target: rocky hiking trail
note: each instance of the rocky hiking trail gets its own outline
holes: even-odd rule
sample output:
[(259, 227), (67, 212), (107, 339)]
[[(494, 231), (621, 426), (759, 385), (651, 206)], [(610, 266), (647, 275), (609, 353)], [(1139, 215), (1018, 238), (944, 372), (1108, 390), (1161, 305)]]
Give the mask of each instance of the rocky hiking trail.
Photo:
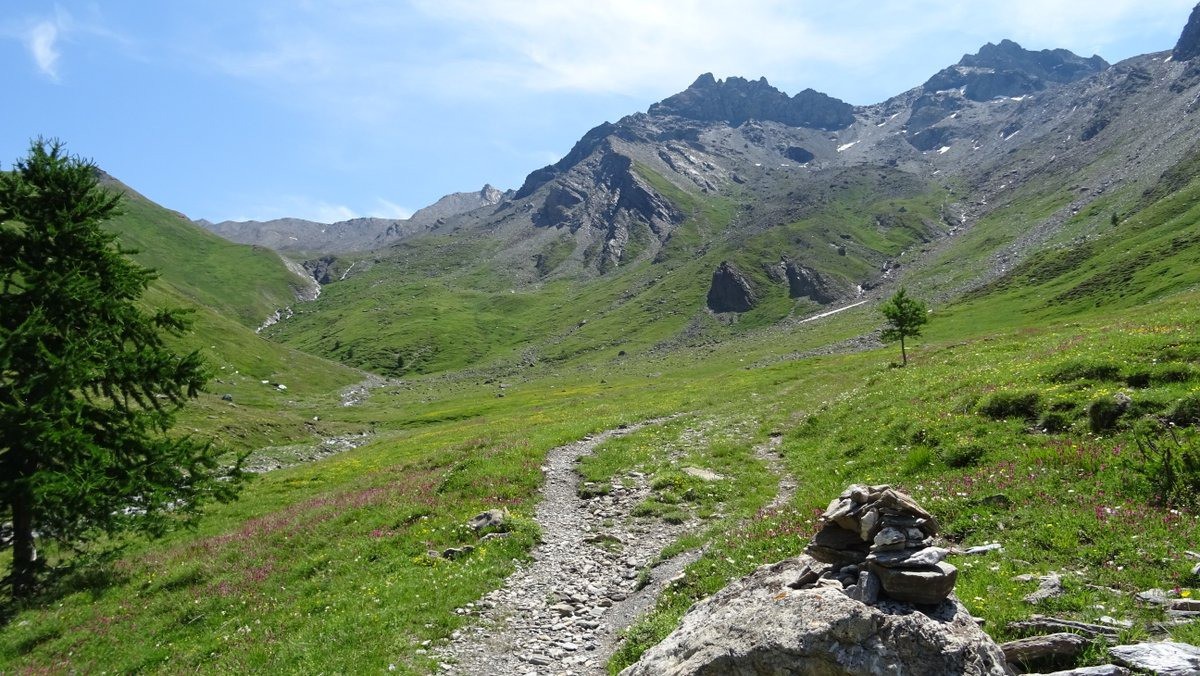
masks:
[[(665, 417), (606, 431), (551, 450), (544, 464), (545, 482), (535, 518), (542, 532), (542, 540), (532, 553), (532, 561), (511, 574), (503, 586), (458, 611), (478, 618), (470, 625), (453, 633), (449, 642), (432, 650), (443, 674), (537, 675), (550, 674), (603, 674), (620, 641), (620, 632), (653, 607), (659, 595), (702, 552), (691, 549), (659, 563), (659, 554), (695, 523), (669, 524), (657, 519), (635, 519), (632, 511), (650, 492), (649, 477), (635, 471), (613, 480), (610, 494), (581, 499), (576, 463), (606, 441), (666, 421)], [(781, 438), (776, 435), (755, 449), (759, 458), (778, 474), (781, 468), (776, 451)], [(784, 476), (772, 507), (787, 501), (795, 486)]]

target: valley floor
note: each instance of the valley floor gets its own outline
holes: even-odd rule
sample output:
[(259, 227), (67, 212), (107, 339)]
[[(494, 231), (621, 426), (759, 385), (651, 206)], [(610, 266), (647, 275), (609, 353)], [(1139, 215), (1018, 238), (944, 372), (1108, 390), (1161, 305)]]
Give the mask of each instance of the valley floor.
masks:
[[(1196, 623), (1174, 625), (1162, 607), (1141, 604), (1134, 594), (1154, 587), (1184, 597), (1200, 586), (1187, 553), (1200, 538), (1198, 512), (1163, 493), (1163, 458), (1149, 448), (1195, 450), (1192, 427), (1180, 424), (1175, 442), (1146, 426), (1147, 416), (1169, 419), (1200, 395), (1200, 296), (1189, 292), (1127, 310), (1008, 326), (978, 325), (972, 305), (933, 315), (928, 337), (910, 353), (911, 367), (894, 369), (892, 349), (780, 360), (830, 344), (831, 329), (818, 322), (737, 342), (596, 366), (530, 369), (504, 377), (437, 377), (388, 383), (345, 407), (338, 392), (293, 399), (286, 410), (297, 421), (320, 417), (313, 432), (369, 433), (369, 443), (319, 460), (262, 474), (237, 503), (212, 510), (196, 529), (155, 542), (131, 542), (115, 565), (77, 571), (0, 627), (0, 670), (7, 672), (116, 671), (364, 671), (496, 673), (617, 671), (670, 631), (689, 605), (756, 567), (799, 553), (813, 530), (813, 515), (850, 482), (898, 484), (939, 517), (949, 544), (960, 547), (999, 542), (1004, 549), (960, 560), (959, 596), (998, 640), (1020, 634), (1012, 623), (1038, 613), (1087, 622), (1116, 621), (1122, 640), (1166, 633), (1181, 641), (1200, 641)], [(491, 508), (509, 511), (501, 536), (486, 536), (465, 525), (474, 516)], [(1133, 402), (1106, 426), (1093, 428), (1092, 411), (1121, 392)], [(1063, 595), (1033, 604), (1023, 599), (1052, 571), (1062, 576)], [(838, 314), (848, 328), (871, 321), (866, 307)]]

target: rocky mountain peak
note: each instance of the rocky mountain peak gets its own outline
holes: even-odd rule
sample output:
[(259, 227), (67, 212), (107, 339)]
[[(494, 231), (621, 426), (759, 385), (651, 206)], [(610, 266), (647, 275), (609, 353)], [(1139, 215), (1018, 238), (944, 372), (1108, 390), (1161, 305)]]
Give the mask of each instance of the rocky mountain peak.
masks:
[(687, 89), (651, 106), (648, 111), (651, 116), (664, 116), (671, 115), (704, 122), (723, 122), (736, 127), (749, 120), (772, 121), (792, 126), (831, 130), (845, 128), (854, 122), (852, 106), (842, 101), (811, 89), (806, 89), (791, 97), (769, 84), (765, 76), (753, 81), (737, 76), (718, 81), (711, 73), (704, 73)]
[(483, 204), (488, 205), (496, 204), (503, 200), (505, 195), (504, 191), (502, 191), (489, 184), (485, 184), (478, 194), (480, 199)]
[(1073, 82), (1104, 70), (1109, 64), (1097, 54), (1087, 59), (1064, 49), (1034, 51), (1025, 49), (1015, 42), (1006, 39), (997, 44), (987, 43), (975, 54), (964, 55), (958, 64), (944, 69), (929, 79), (923, 86), (927, 93), (962, 88), (965, 98), (976, 101), (986, 101), (998, 96), (1019, 96), (1043, 90), (1048, 83), (1064, 83)]
[(1200, 55), (1200, 3), (1191, 12), (1188, 22), (1182, 32), (1172, 54), (1173, 59), (1177, 61), (1186, 61)]

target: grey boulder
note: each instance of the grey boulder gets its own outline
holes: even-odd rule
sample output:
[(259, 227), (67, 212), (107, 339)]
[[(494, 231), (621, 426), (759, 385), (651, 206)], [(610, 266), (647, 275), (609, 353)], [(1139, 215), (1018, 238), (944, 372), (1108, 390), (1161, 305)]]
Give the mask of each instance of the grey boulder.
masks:
[(1136, 669), (1143, 670), (1162, 676), (1195, 676), (1200, 673), (1200, 648), (1189, 644), (1168, 641), (1164, 642), (1147, 642), (1110, 648), (1109, 653), (1117, 663)]
[(641, 660), (621, 673), (625, 676), (792, 674), (843, 675), (1010, 674), (1001, 648), (978, 627), (967, 610), (953, 596), (924, 613), (910, 605), (882, 599), (874, 607), (850, 598), (842, 589), (827, 587), (795, 589), (796, 582), (813, 566), (813, 560), (802, 556), (764, 567), (692, 607), (677, 630), (642, 656)]

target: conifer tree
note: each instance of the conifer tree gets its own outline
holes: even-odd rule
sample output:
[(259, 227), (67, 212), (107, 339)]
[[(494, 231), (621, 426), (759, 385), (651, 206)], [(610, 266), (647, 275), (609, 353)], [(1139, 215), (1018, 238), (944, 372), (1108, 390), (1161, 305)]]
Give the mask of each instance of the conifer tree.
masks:
[(881, 310), (889, 325), (882, 331), (882, 340), (889, 341), (899, 340), (902, 352), (902, 365), (907, 366), (907, 358), (905, 344), (905, 337), (916, 337), (920, 335), (922, 326), (928, 321), (927, 308), (923, 302), (908, 296), (905, 288), (901, 287), (894, 296), (881, 306)]
[(167, 434), (177, 410), (204, 387), (208, 369), (197, 352), (180, 356), (167, 347), (163, 337), (182, 333), (189, 324), (182, 310), (147, 311), (138, 301), (156, 274), (131, 261), (101, 224), (118, 213), (121, 197), (100, 187), (96, 165), (65, 153), (62, 142), (37, 139), (11, 172), (0, 172), (0, 517), (12, 522), (12, 564), (9, 579), (14, 600), (31, 595), (41, 566), (34, 541), (52, 539), (72, 548), (102, 535), (133, 531), (157, 535), (195, 515), (205, 501), (231, 499), (241, 480), (240, 467), (223, 468), (209, 444)]

